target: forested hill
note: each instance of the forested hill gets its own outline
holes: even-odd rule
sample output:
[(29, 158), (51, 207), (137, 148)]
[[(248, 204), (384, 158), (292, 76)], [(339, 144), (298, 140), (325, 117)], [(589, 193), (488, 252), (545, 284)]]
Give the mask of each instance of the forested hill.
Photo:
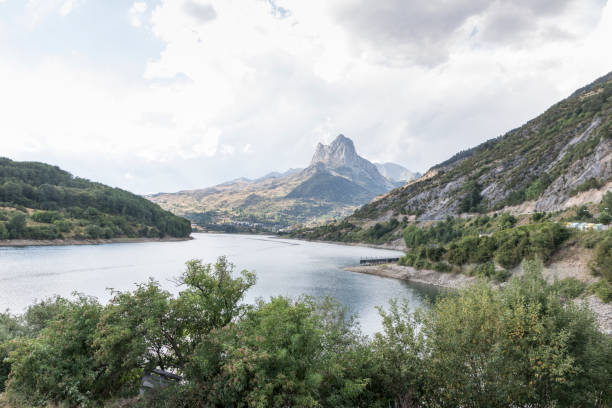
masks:
[(111, 187), (74, 176), (58, 167), (38, 162), (18, 162), (5, 158), (0, 158), (0, 239), (59, 239), (63, 238), (84, 239), (131, 237), (188, 237), (191, 231), (190, 222), (163, 209), (148, 200), (124, 190)]

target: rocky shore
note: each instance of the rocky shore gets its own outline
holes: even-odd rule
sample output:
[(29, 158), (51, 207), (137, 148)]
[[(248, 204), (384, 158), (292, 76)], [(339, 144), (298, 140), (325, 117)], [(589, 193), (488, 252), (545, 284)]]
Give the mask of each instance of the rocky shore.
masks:
[(353, 272), (363, 273), (392, 278), (404, 280), (437, 286), (442, 288), (455, 289), (459, 289), (467, 286), (475, 281), (475, 278), (460, 274), (442, 273), (431, 270), (419, 270), (412, 267), (402, 266), (395, 264), (385, 264), (381, 265), (363, 266), (346, 267), (345, 270)]

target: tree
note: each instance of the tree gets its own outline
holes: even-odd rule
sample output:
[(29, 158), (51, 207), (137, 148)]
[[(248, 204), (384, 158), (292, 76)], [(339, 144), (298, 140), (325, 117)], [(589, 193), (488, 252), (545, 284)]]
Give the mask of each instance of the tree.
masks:
[(233, 278), (234, 266), (221, 256), (214, 265), (202, 263), (196, 260), (188, 261), (186, 270), (177, 281), (186, 288), (175, 298), (168, 292), (161, 289), (158, 282), (151, 280), (146, 284), (140, 284), (134, 292), (114, 292), (114, 296), (102, 316), (99, 327), (100, 335), (96, 342), (98, 349), (97, 356), (98, 360), (112, 366), (114, 371), (129, 373), (136, 369), (153, 368), (157, 367), (173, 370), (183, 370), (197, 346), (211, 331), (222, 328), (234, 320), (239, 318), (248, 310), (247, 306), (240, 303), (246, 292), (255, 282), (255, 274), (242, 270), (240, 277)]
[(481, 211), (480, 204), (483, 198), (481, 194), (482, 186), (476, 181), (478, 180), (471, 179), (464, 185), (463, 190), (466, 192), (460, 204), (459, 211), (465, 213), (470, 212), (477, 212)]
[(20, 212), (13, 214), (9, 221), (7, 225), (8, 232), (11, 239), (20, 238), (24, 236), (26, 228), (26, 216)]

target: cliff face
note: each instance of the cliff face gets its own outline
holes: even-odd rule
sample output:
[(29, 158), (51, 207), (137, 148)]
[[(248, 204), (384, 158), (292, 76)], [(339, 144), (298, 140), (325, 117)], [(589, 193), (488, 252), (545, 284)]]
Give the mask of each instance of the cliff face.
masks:
[(424, 176), (388, 193), (357, 211), (354, 219), (383, 219), (392, 215), (418, 215), (423, 219), (440, 219), (444, 217), (477, 210), (486, 211), (507, 208), (525, 212), (559, 210), (588, 201), (597, 202), (606, 191), (612, 189), (612, 73), (575, 92), (566, 99), (549, 108), (545, 113), (505, 135), (488, 141), (472, 149), (459, 153), (449, 160), (434, 167)]

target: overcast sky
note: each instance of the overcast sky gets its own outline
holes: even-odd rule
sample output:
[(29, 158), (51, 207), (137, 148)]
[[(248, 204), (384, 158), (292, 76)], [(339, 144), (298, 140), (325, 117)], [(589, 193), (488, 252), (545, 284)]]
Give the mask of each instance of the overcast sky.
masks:
[(58, 165), (77, 175), (142, 193), (204, 187), (241, 176), (254, 177), (308, 164), (318, 141), (329, 142), (340, 132), (353, 139), (360, 154), (372, 161), (392, 161), (421, 172), (456, 153), (523, 124), (575, 90), (612, 70), (612, 6), (601, 0), (173, 0), (136, 1), (120, 0), (0, 0), (0, 155), (17, 160), (38, 160)]

